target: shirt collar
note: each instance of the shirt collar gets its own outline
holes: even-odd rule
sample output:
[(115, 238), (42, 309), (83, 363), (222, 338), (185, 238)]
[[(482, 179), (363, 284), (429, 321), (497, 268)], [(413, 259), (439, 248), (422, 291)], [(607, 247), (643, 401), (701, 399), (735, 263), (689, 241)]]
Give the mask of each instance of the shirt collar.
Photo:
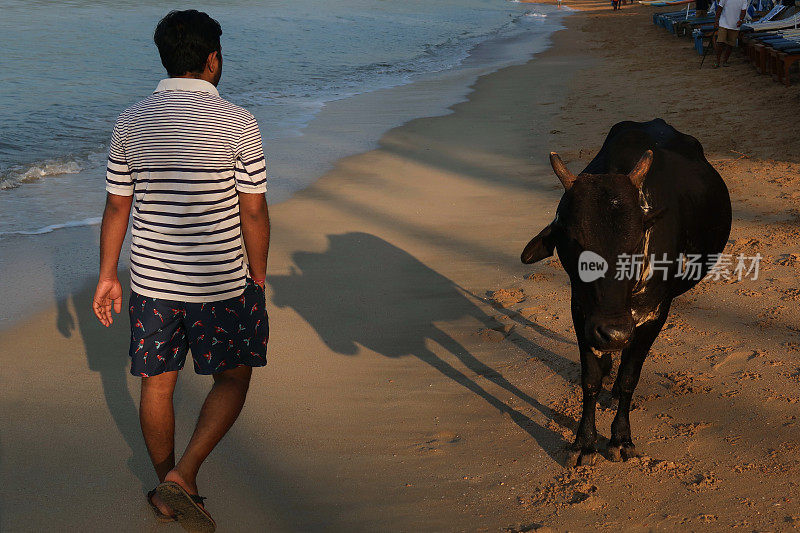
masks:
[(190, 78), (168, 78), (160, 81), (154, 92), (155, 93), (163, 91), (180, 91), (203, 92), (211, 94), (215, 96), (220, 96), (214, 85), (202, 79)]

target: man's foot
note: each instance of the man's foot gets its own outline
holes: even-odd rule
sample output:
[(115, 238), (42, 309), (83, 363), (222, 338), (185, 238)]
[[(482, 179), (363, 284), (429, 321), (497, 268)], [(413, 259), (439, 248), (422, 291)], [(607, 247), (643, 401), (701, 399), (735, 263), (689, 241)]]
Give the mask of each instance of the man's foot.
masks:
[(154, 510), (156, 517), (159, 521), (175, 521), (174, 512), (160, 497), (154, 489), (146, 495), (148, 502)]
[(723, 63), (722, 66), (725, 67), (729, 67), (730, 65), (727, 61)]
[(191, 482), (187, 481), (184, 475), (183, 475), (175, 469), (174, 469), (166, 474), (164, 481), (170, 481), (176, 483), (181, 486), (184, 490), (190, 494), (194, 495), (198, 494), (198, 490), (195, 482)]
[(166, 480), (155, 489), (160, 497), (172, 508), (179, 523), (185, 530), (197, 533), (214, 533), (216, 526), (214, 520), (203, 505), (204, 498), (189, 492), (176, 481)]

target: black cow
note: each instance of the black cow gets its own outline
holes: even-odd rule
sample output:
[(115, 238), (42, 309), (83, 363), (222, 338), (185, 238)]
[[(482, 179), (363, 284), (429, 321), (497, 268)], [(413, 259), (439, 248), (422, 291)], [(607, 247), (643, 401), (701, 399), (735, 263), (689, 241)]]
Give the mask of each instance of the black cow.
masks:
[[(583, 399), (583, 411), (576, 438), (566, 462), (569, 466), (592, 464), (597, 460), (595, 414), (597, 396), (612, 367), (612, 352), (621, 352), (621, 361), (612, 394), (619, 399), (618, 411), (612, 424), (608, 458), (617, 462), (637, 455), (631, 436), (629, 418), (631, 400), (646, 355), (665, 322), (672, 300), (695, 285), (707, 272), (727, 242), (731, 225), (731, 204), (726, 184), (705, 157), (700, 141), (679, 132), (659, 118), (648, 122), (621, 122), (613, 126), (600, 151), (579, 176), (573, 176), (556, 153), (550, 153), (552, 167), (565, 188), (553, 221), (526, 245), (521, 257), (523, 263), (530, 264), (552, 255), (555, 248), (571, 283), (571, 310), (580, 352)], [(587, 250), (607, 260), (608, 272), (596, 280), (582, 281), (578, 258)], [(617, 272), (618, 264), (635, 265), (637, 257), (645, 257), (640, 276), (628, 276)]]

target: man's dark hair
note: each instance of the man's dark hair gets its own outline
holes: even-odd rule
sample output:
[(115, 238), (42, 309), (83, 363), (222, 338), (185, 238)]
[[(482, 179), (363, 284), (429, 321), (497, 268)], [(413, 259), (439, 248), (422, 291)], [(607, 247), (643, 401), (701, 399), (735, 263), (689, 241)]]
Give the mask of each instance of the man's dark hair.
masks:
[(158, 49), (163, 65), (170, 77), (181, 76), (187, 73), (193, 73), (202, 72), (209, 54), (215, 51), (221, 52), (220, 37), (222, 33), (220, 24), (215, 20), (205, 13), (194, 10), (175, 11), (168, 13), (158, 24), (154, 33), (154, 41)]

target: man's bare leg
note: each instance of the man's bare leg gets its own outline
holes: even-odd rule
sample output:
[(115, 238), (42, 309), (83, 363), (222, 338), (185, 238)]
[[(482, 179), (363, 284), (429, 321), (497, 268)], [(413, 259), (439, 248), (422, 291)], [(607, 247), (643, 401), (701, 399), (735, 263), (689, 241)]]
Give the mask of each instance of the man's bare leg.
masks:
[(164, 480), (176, 482), (191, 494), (197, 494), (196, 477), (203, 462), (232, 426), (238, 417), (244, 404), (250, 381), (252, 368), (247, 366), (240, 366), (214, 375), (214, 384), (202, 407), (194, 433), (183, 455), (174, 468), (167, 473)]
[(725, 46), (725, 50), (723, 60), (723, 64), (727, 65), (729, 60), (729, 58), (732, 52), (733, 48), (732, 46), (726, 44)]
[[(174, 445), (174, 429), (175, 425), (173, 405), (173, 395), (178, 375), (178, 371), (170, 371), (155, 376), (142, 378), (140, 402), (140, 422), (144, 439), (159, 482), (163, 482), (168, 472), (173, 469), (175, 464)], [(172, 511), (160, 499), (158, 495), (154, 495), (152, 501), (164, 514), (171, 515)]]

